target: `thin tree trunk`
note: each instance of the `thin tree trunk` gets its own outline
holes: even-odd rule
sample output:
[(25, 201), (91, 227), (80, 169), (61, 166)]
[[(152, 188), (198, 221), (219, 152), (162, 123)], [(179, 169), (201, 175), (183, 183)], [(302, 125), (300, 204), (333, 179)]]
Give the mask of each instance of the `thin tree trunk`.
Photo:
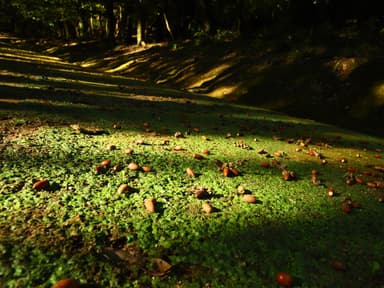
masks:
[(170, 35), (172, 40), (174, 40), (174, 38), (171, 27), (170, 26), (170, 25), (165, 12), (164, 11), (163, 16), (165, 25), (167, 30)]

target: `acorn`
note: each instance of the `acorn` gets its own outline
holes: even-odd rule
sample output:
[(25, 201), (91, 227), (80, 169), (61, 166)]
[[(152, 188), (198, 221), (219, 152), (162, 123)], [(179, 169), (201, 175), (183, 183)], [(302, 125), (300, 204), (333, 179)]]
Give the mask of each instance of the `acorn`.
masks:
[(189, 166), (186, 170), (187, 175), (190, 177), (195, 177), (195, 174), (193, 170), (192, 170)]
[(115, 165), (110, 169), (114, 172), (117, 172), (121, 170), (122, 169), (121, 165), (117, 164)]
[(291, 287), (293, 284), (293, 278), (288, 273), (284, 272), (279, 272), (275, 275), (275, 279), (278, 284), (279, 285), (285, 287)]
[(346, 158), (345, 157), (341, 157), (340, 159), (339, 157), (339, 161), (342, 163), (347, 163), (348, 162)]
[(106, 147), (107, 150), (116, 150), (117, 149), (116, 145), (110, 144), (109, 143)]
[(345, 271), (346, 269), (346, 264), (338, 260), (332, 260), (331, 263), (331, 265), (335, 270), (340, 271)]
[(330, 198), (331, 197), (335, 196), (335, 190), (332, 188), (328, 188), (327, 190), (327, 194)]
[(129, 155), (133, 154), (133, 149), (129, 148), (125, 149), (123, 152), (125, 153), (123, 154)]
[(107, 159), (105, 160), (104, 160), (98, 165), (105, 167), (107, 167), (111, 165), (111, 160)]
[(282, 176), (285, 181), (290, 181), (295, 179), (296, 178), (296, 174), (292, 171), (284, 170), (282, 172)]
[(243, 201), (244, 201), (248, 203), (255, 203), (257, 202), (257, 198), (253, 195), (247, 194), (243, 196)]
[(207, 214), (211, 214), (213, 211), (213, 207), (208, 203), (204, 202), (203, 204), (202, 202), (202, 210)]
[(207, 149), (203, 149), (201, 152), (206, 155), (209, 155), (210, 153), (211, 152)]
[(139, 165), (133, 162), (132, 162), (128, 164), (128, 169), (131, 170), (135, 171), (139, 169), (140, 168)]
[(266, 168), (270, 167), (270, 163), (266, 161), (262, 162), (261, 161), (260, 165), (265, 168)]
[(151, 172), (152, 170), (152, 168), (148, 166), (144, 166), (141, 168), (143, 172)]
[(48, 180), (44, 179), (37, 181), (33, 184), (32, 188), (35, 190), (39, 191), (41, 190), (45, 190), (49, 189), (50, 185)]
[(133, 190), (134, 189), (127, 184), (121, 184), (118, 189), (117, 192), (119, 194), (124, 194), (128, 192), (132, 192)]
[(223, 170), (223, 174), (225, 177), (229, 177), (230, 175), (230, 169), (228, 167), (224, 167)]
[(201, 155), (199, 154), (194, 154), (193, 157), (195, 159), (201, 160), (205, 158)]
[(199, 188), (201, 189), (197, 189), (194, 193), (195, 193), (195, 197), (199, 199), (208, 199), (210, 196), (209, 192), (204, 188)]
[(237, 188), (238, 195), (239, 194), (244, 194), (246, 191), (244, 187), (245, 186), (239, 185)]
[(60, 280), (53, 285), (52, 288), (76, 288), (80, 287), (81, 284), (80, 283), (78, 280), (71, 278), (68, 278)]
[(144, 200), (144, 206), (146, 210), (148, 213), (152, 213), (156, 212), (156, 199), (154, 198), (148, 198)]
[(351, 213), (351, 205), (348, 203), (344, 203), (342, 206), (342, 211), (347, 214)]
[(184, 149), (180, 146), (178, 145), (174, 147), (173, 150), (176, 151), (183, 151)]
[(95, 167), (96, 173), (99, 174), (103, 174), (107, 171), (106, 170), (105, 166), (101, 166), (99, 165)]
[(236, 176), (240, 175), (239, 174), (239, 171), (238, 170), (234, 168), (230, 168), (229, 170), (230, 170), (231, 175)]

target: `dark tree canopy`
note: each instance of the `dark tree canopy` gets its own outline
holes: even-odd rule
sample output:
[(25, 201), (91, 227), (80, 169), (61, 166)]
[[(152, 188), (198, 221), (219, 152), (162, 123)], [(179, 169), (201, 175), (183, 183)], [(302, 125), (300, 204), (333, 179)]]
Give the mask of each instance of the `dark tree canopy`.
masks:
[(146, 41), (160, 41), (224, 33), (245, 37), (249, 37), (259, 29), (267, 28), (273, 26), (286, 29), (305, 28), (313, 28), (324, 23), (331, 25), (338, 26), (355, 21), (373, 19), (376, 25), (381, 26), (383, 21), (381, 1), (370, 1), (366, 2), (342, 0), (197, 0), (186, 1), (164, 0), (17, 0), (0, 0), (0, 30), (19, 34), (25, 36), (56, 38), (66, 40), (92, 39), (125, 42), (136, 42), (140, 44)]

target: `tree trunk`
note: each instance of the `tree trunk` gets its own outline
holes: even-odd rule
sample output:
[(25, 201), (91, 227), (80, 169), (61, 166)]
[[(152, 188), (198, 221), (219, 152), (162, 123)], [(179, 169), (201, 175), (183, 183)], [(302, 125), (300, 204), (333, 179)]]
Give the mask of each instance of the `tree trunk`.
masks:
[(115, 25), (114, 6), (114, 0), (106, 0), (106, 13), (108, 21), (107, 26), (107, 40), (112, 43), (115, 41)]

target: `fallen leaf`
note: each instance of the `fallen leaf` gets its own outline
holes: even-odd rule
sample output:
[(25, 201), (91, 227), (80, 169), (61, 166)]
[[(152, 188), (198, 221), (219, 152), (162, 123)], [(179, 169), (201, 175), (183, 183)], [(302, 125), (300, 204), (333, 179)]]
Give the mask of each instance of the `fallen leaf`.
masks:
[(152, 268), (149, 272), (152, 276), (158, 277), (162, 277), (169, 273), (172, 267), (172, 265), (166, 261), (162, 259), (158, 258), (154, 258), (156, 259), (153, 259)]

